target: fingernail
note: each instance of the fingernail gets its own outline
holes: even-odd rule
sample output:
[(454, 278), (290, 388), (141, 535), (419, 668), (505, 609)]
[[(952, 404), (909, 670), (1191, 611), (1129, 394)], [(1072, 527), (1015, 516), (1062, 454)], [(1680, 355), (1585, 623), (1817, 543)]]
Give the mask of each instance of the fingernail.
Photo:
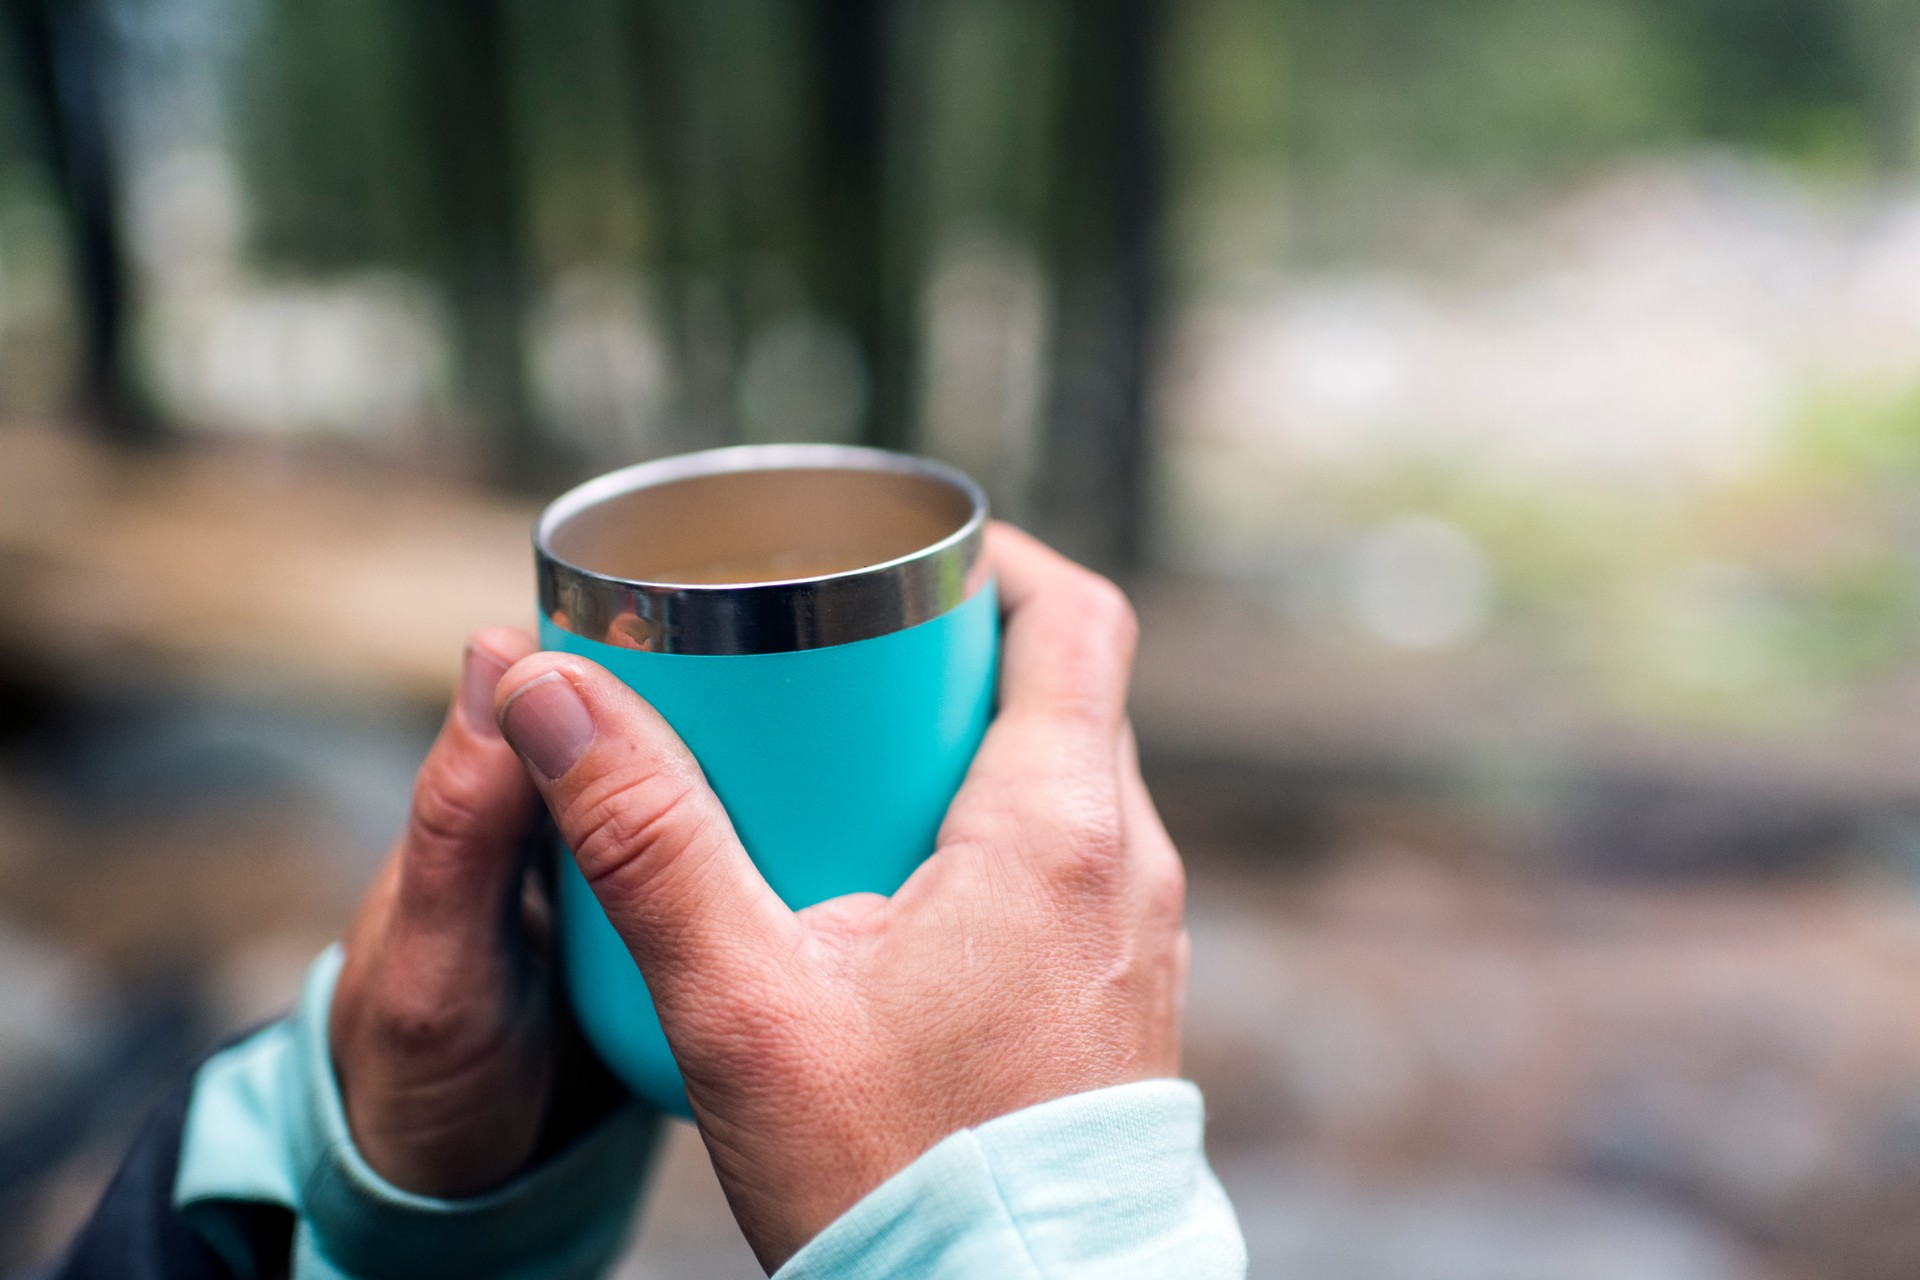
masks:
[(470, 646), (465, 650), (459, 694), (460, 713), (467, 727), (477, 735), (486, 738), (497, 738), (500, 730), (492, 712), (496, 688), (508, 665), (505, 661), (478, 647)]
[(555, 780), (567, 772), (593, 741), (595, 729), (590, 714), (572, 685), (559, 673), (550, 672), (531, 681), (512, 694), (502, 710), (501, 727), (509, 744), (548, 781)]

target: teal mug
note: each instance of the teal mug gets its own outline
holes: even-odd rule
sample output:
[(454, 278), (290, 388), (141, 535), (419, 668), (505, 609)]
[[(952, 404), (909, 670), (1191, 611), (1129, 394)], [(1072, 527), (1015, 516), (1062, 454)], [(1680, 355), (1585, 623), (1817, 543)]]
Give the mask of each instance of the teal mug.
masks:
[[(969, 477), (943, 464), (882, 451), (830, 445), (766, 445), (713, 450), (640, 464), (592, 480), (555, 500), (536, 522), (535, 539), (543, 647), (592, 658), (649, 701), (686, 741), (767, 883), (794, 909), (852, 892), (892, 893), (932, 851), (938, 828), (984, 734), (991, 713), (999, 644), (998, 605), (984, 557), (986, 499)], [(636, 1093), (666, 1111), (690, 1115), (683, 1085), (641, 973), (570, 858), (560, 857), (557, 880), (558, 938), (566, 986), (581, 1029), (610, 1068)]]

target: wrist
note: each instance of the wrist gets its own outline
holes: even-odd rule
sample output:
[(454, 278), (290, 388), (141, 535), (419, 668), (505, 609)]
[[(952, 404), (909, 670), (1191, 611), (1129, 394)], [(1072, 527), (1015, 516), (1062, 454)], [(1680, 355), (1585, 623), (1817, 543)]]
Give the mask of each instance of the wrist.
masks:
[(1198, 1091), (1186, 1081), (1154, 1079), (1075, 1094), (1017, 1111), (947, 1137), (836, 1219), (781, 1267), (773, 1280), (872, 1280), (909, 1274), (920, 1280), (964, 1280), (981, 1275), (1077, 1278), (1183, 1275), (1191, 1280), (1234, 1280), (1245, 1275), (1245, 1249), (1231, 1206), (1207, 1164), (1202, 1146), (1203, 1111)]
[(333, 947), (314, 964), (297, 1010), (286, 1021), (209, 1061), (196, 1079), (175, 1185), (175, 1204), (195, 1216), (233, 1200), (285, 1205), (297, 1216), (294, 1275), (300, 1280), (373, 1280), (378, 1277), (544, 1280), (582, 1280), (603, 1275), (622, 1243), (657, 1140), (659, 1116), (628, 1098), (509, 1182), (484, 1195), (460, 1200), (408, 1193), (376, 1172), (361, 1153), (347, 1124), (328, 1048), (327, 1020), (341, 955)]

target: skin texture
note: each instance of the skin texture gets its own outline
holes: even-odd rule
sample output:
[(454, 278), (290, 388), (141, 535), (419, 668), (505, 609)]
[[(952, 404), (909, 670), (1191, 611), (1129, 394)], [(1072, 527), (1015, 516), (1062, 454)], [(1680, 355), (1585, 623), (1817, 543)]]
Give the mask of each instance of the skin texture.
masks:
[[(1120, 591), (1011, 528), (995, 525), (988, 544), (1006, 612), (999, 713), (940, 833), (937, 851), (892, 898), (858, 894), (792, 913), (754, 870), (697, 764), (652, 708), (591, 661), (547, 652), (519, 659), (497, 684), (496, 714), (530, 766), (509, 786), (496, 767), (503, 744), (482, 738), (456, 709), (423, 773), (413, 824), (355, 926), (334, 1014), (336, 1057), (356, 1141), (377, 1170), (408, 1189), (466, 1194), (507, 1177), (539, 1147), (551, 1082), (568, 1071), (538, 1051), (556, 1021), (544, 949), (519, 912), (519, 881), (495, 833), (519, 830), (535, 787), (649, 984), (717, 1173), (744, 1234), (769, 1272), (872, 1189), (951, 1132), (1058, 1096), (1179, 1072), (1179, 1014), (1188, 960), (1182, 867), (1144, 788), (1124, 710), (1136, 625)], [(512, 632), (477, 638), (504, 657)], [(461, 767), (438, 773), (443, 747)]]
[(345, 941), (346, 956), (331, 1010), (330, 1041), (350, 1127), (360, 1151), (376, 1171), (404, 1190), (451, 1198), (480, 1193), (506, 1180), (532, 1158), (546, 1129), (563, 1043), (544, 918), (526, 892), (525, 843), (540, 803), (517, 756), (501, 738), (490, 714), (491, 688), (510, 663), (534, 651), (534, 641), (516, 630), (492, 629), (471, 637), (462, 688), (481, 687), (484, 698), (457, 697), (417, 778), (409, 822), (359, 909)]

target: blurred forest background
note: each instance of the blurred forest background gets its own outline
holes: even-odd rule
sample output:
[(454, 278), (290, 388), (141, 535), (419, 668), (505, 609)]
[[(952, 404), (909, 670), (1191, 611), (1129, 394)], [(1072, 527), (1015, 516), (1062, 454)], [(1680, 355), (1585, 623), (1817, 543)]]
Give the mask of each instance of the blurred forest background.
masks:
[[(1246, 1222), (1257, 1276), (1368, 1280), (1905, 1280), (1920, 1263), (1920, 6), (1897, 0), (485, 0), (3, 0), (0, 43), (0, 1267), (47, 1255), (86, 1213), (152, 1091), (222, 1034), (281, 1008), (385, 851), (470, 626), (532, 616), (527, 526), (542, 496), (611, 465), (735, 440), (857, 440), (942, 455), (983, 479), (999, 512), (1124, 579), (1144, 614), (1136, 713), (1151, 780), (1192, 866), (1195, 955), (1188, 1066), (1209, 1093), (1214, 1155)], [(691, 1136), (680, 1134), (623, 1277), (754, 1275)]]

